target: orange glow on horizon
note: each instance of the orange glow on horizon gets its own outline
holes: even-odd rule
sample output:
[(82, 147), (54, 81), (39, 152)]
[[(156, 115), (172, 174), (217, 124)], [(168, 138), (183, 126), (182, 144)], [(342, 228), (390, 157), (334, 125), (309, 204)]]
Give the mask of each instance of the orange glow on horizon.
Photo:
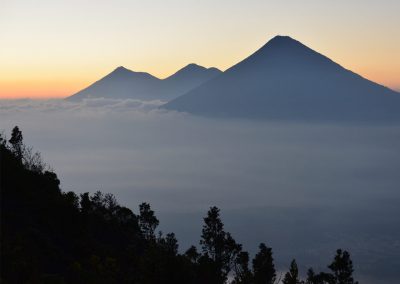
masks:
[(67, 97), (76, 92), (80, 90), (85, 84), (81, 82), (51, 81), (34, 81), (22, 80), (20, 81), (4, 82), (0, 81), (0, 98), (3, 99), (44, 99), (59, 98), (63, 98)]
[[(85, 88), (113, 70), (109, 70), (109, 72), (95, 72), (96, 74), (82, 78), (79, 80), (64, 80), (57, 78), (46, 78), (47, 76), (41, 78), (36, 76), (30, 79), (22, 78), (18, 80), (11, 80), (7, 77), (5, 81), (0, 79), (0, 99), (23, 99), (27, 98), (34, 99), (49, 99), (54, 98), (58, 99), (67, 97)], [(362, 72), (343, 66), (359, 74), (365, 78), (392, 89), (396, 91), (400, 91), (400, 86), (398, 78), (393, 74), (396, 72), (387, 72), (371, 70), (366, 70)], [(151, 74), (160, 78), (165, 78), (175, 72), (164, 73), (148, 72)], [(134, 70), (137, 71), (144, 71), (142, 70)], [(130, 70), (129, 66), (126, 67)]]

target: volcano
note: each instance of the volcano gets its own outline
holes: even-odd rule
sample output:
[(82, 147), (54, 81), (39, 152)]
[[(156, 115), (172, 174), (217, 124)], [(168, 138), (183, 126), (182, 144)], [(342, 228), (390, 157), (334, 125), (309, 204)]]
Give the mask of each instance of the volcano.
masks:
[(163, 108), (206, 116), (255, 118), (259, 119), (302, 120), (400, 120), (400, 94), (390, 89), (368, 80), (355, 73), (344, 68), (323, 55), (309, 48), (298, 41), (286, 36), (276, 36), (253, 54), (216, 77), (194, 89), (162, 106)]

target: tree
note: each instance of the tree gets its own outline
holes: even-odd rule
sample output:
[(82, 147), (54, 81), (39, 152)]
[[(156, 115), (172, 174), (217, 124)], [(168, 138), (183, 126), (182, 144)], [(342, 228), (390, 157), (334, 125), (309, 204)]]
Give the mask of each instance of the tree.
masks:
[(328, 267), (333, 273), (334, 282), (332, 283), (339, 284), (356, 284), (359, 282), (355, 282), (352, 276), (352, 275), (354, 271), (352, 262), (350, 258), (350, 254), (346, 251), (342, 251), (341, 249), (338, 249), (335, 256), (333, 261)]
[(304, 282), (300, 281), (298, 274), (298, 268), (297, 264), (295, 260), (292, 260), (290, 267), (289, 272), (286, 273), (283, 280), (283, 284), (301, 284)]
[(211, 266), (214, 267), (218, 283), (225, 283), (227, 276), (232, 269), (238, 255), (241, 251), (241, 245), (236, 243), (230, 234), (224, 231), (224, 227), (219, 214), (220, 210), (216, 207), (211, 207), (204, 219), (204, 223), (202, 231), (202, 238), (200, 242), (202, 249), (205, 258), (209, 258), (211, 262)]
[(24, 145), (22, 145), (22, 161), (26, 169), (30, 170), (34, 172), (41, 173), (45, 170), (46, 166), (46, 165), (42, 160), (41, 156), (39, 152), (33, 152), (33, 151), (32, 147), (27, 147)]
[(192, 263), (197, 263), (200, 257), (200, 254), (198, 252), (196, 247), (192, 245), (185, 253), (184, 256)]
[(353, 279), (352, 275), (354, 270), (352, 262), (350, 258), (350, 254), (346, 251), (342, 251), (341, 249), (337, 249), (333, 262), (327, 267), (333, 272), (331, 273), (327, 273), (323, 272), (315, 274), (312, 268), (309, 269), (307, 275), (307, 284), (358, 284), (358, 282)]
[(314, 270), (311, 268), (310, 268), (307, 273), (307, 277), (306, 284), (330, 284), (334, 283), (333, 276), (332, 274), (323, 272), (319, 273), (320, 274), (315, 274)]
[(85, 215), (89, 214), (88, 213), (92, 208), (92, 204), (90, 200), (90, 197), (88, 192), (80, 194), (80, 208), (81, 212)]
[(207, 217), (204, 218), (204, 222), (201, 239), (200, 243), (202, 246), (203, 253), (207, 254), (212, 260), (216, 262), (221, 260), (223, 252), (226, 234), (223, 229), (223, 224), (219, 216), (220, 210), (216, 207), (211, 207), (207, 214)]
[(272, 249), (268, 247), (262, 242), (259, 246), (259, 251), (253, 260), (253, 264), (254, 282), (256, 284), (271, 284), (275, 282), (276, 278), (276, 273), (273, 261), (272, 253)]
[(5, 146), (7, 141), (6, 140), (6, 136), (5, 138), (4, 132), (0, 132), (0, 146), (6, 147)]
[(18, 126), (15, 126), (12, 130), (11, 138), (10, 138), (9, 142), (11, 146), (11, 149), (14, 154), (18, 160), (18, 161), (22, 162), (23, 154), (23, 139), (22, 132), (20, 131)]
[(143, 203), (139, 205), (139, 213), (140, 211), (139, 220), (139, 226), (143, 235), (146, 240), (155, 240), (155, 230), (159, 224), (159, 220), (156, 217), (153, 211), (148, 203)]
[[(9, 141), (10, 149), (16, 158), (19, 163), (22, 163), (25, 168), (31, 171), (39, 173), (43, 173), (46, 167), (46, 165), (42, 160), (41, 156), (39, 152), (34, 152), (32, 147), (26, 147), (23, 142), (23, 135), (18, 126), (15, 126), (12, 131), (11, 137)], [(0, 144), (5, 145), (5, 139), (0, 135)]]
[(249, 266), (249, 256), (248, 252), (240, 252), (237, 256), (237, 258), (234, 266), (235, 278), (232, 284), (252, 284), (254, 283), (253, 279), (253, 275), (248, 266)]
[(316, 281), (316, 275), (313, 269), (311, 268), (309, 268), (307, 272), (307, 275), (306, 284), (318, 284), (316, 283), (320, 284)]
[(161, 231), (159, 237), (157, 241), (160, 246), (167, 252), (173, 255), (177, 255), (178, 253), (178, 249), (179, 245), (174, 233), (169, 233), (164, 237), (163, 238)]

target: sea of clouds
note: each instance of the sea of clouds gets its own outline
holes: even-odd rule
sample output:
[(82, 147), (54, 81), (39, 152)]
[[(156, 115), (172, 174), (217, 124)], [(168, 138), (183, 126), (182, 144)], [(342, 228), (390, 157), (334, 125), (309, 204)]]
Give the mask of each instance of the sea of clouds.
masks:
[(154, 101), (103, 99), (88, 99), (81, 102), (71, 102), (63, 100), (0, 100), (0, 130), (9, 135), (13, 126), (18, 125), (22, 130), (26, 144), (41, 152), (44, 159), (59, 174), (63, 191), (92, 192), (99, 190), (115, 194), (120, 203), (137, 211), (138, 203), (150, 202), (161, 222), (160, 230), (176, 232), (183, 251), (191, 244), (198, 244), (203, 217), (210, 206), (220, 206), (227, 230), (253, 254), (257, 249), (258, 243), (264, 242), (273, 248), (278, 267), (285, 270), (292, 258), (297, 258), (303, 273), (309, 265), (321, 270), (329, 263), (336, 248), (348, 249), (352, 253), (358, 278), (365, 283), (395, 283), (400, 265), (400, 173), (400, 125), (377, 125), (279, 122), (204, 118), (158, 109), (164, 102)]

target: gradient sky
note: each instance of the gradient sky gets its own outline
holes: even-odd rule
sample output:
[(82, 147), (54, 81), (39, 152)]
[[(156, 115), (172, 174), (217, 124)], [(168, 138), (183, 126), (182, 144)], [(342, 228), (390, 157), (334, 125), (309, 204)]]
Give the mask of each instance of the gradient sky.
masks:
[(289, 35), (346, 67), (367, 78), (400, 91), (400, 0), (287, 0), (283, 1), (255, 0), (112, 0), (0, 0), (0, 98), (44, 98), (69, 96), (122, 65), (135, 71), (145, 71), (159, 77), (164, 78), (187, 64), (192, 62), (208, 67), (214, 66), (224, 70), (251, 54), (275, 35)]

